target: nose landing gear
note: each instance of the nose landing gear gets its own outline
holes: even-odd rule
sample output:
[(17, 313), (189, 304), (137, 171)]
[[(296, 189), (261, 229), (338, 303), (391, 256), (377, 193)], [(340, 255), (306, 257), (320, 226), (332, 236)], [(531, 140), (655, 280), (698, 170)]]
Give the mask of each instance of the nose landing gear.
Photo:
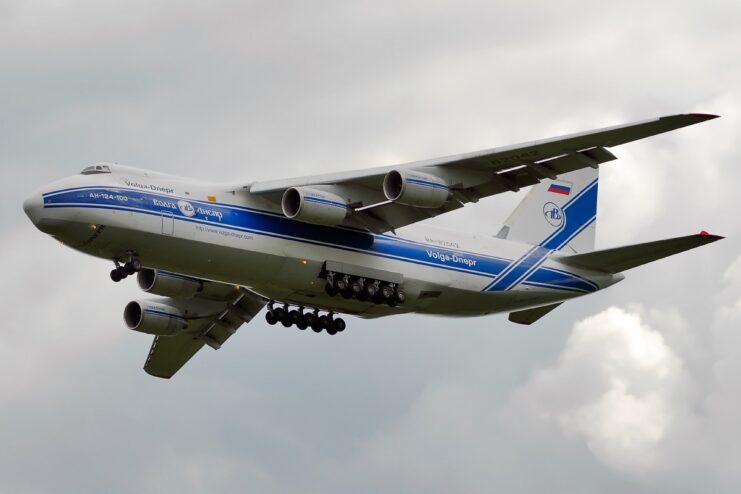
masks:
[(310, 327), (314, 332), (318, 333), (324, 330), (331, 335), (344, 331), (346, 324), (342, 318), (335, 318), (333, 311), (323, 315), (319, 315), (319, 309), (315, 309), (311, 312), (304, 313), (304, 306), (302, 306), (290, 311), (287, 303), (282, 307), (273, 308), (274, 301), (270, 301), (267, 307), (268, 310), (265, 317), (268, 324), (273, 325), (280, 323), (287, 328), (294, 325), (302, 331)]
[(141, 261), (136, 257), (133, 251), (128, 253), (129, 259), (122, 266), (119, 259), (114, 259), (115, 268), (110, 273), (111, 281), (118, 282), (126, 278), (127, 276), (132, 275), (140, 271), (143, 267)]

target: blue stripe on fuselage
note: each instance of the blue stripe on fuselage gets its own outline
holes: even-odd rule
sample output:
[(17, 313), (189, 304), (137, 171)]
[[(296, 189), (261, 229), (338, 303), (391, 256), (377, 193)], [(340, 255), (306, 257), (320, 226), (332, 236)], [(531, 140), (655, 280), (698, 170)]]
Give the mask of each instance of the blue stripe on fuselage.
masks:
[[(315, 225), (295, 221), (278, 214), (239, 206), (186, 199), (134, 189), (106, 187), (87, 187), (75, 189), (51, 192), (44, 195), (44, 206), (50, 208), (78, 207), (132, 211), (158, 216), (165, 212), (182, 221), (211, 225), (231, 229), (372, 254), (382, 257), (487, 277), (498, 277), (508, 268), (512, 273), (504, 273), (509, 281), (516, 281), (537, 275), (544, 268), (537, 268), (535, 261), (528, 262), (521, 268), (514, 269), (510, 260), (464, 251), (428, 245), (384, 235), (374, 235), (364, 231), (346, 228)], [(569, 287), (584, 292), (595, 292), (596, 286), (590, 282), (571, 275)], [(187, 217), (178, 207), (178, 201), (187, 201), (193, 206), (194, 211)], [(549, 250), (535, 247), (530, 253)]]

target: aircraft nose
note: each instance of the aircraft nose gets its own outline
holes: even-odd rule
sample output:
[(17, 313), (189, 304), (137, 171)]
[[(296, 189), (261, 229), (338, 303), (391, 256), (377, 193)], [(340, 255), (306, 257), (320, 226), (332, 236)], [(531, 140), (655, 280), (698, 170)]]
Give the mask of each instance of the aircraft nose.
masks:
[(36, 192), (27, 198), (23, 201), (23, 207), (24, 211), (34, 225), (38, 225), (39, 222), (42, 216), (43, 208), (43, 202), (41, 193)]

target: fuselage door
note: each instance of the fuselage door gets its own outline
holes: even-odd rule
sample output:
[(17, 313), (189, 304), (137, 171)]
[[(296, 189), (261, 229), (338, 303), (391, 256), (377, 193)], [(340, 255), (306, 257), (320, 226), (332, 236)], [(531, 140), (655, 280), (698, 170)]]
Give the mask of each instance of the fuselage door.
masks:
[(165, 235), (172, 236), (174, 233), (174, 213), (166, 211), (161, 211), (162, 225), (162, 234)]

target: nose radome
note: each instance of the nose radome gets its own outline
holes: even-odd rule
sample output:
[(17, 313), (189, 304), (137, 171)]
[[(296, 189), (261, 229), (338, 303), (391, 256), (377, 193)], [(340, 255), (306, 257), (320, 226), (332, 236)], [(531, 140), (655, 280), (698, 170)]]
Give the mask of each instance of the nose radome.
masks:
[(41, 218), (43, 209), (43, 202), (41, 194), (37, 192), (36, 192), (23, 201), (23, 207), (24, 211), (31, 221), (36, 225), (37, 225)]

